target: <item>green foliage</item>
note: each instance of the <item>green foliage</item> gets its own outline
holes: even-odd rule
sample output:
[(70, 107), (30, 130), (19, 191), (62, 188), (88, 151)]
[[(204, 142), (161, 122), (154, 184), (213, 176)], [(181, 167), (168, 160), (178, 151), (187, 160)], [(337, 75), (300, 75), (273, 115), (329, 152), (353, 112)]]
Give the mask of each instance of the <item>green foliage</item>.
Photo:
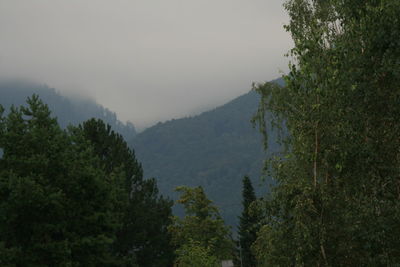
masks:
[(4, 118), (0, 107), (0, 147), (4, 153), (0, 160), (0, 266), (170, 266), (174, 258), (174, 251), (169, 247), (170, 237), (166, 228), (171, 222), (171, 201), (160, 196), (154, 179), (143, 180), (141, 167), (121, 135), (115, 133), (110, 127), (100, 120), (91, 120), (76, 128), (70, 127), (66, 132), (60, 128), (56, 120), (50, 116), (50, 110), (35, 95), (27, 101), (28, 107), (14, 108)]
[(143, 172), (141, 166), (137, 161), (133, 151), (127, 145), (122, 136), (111, 130), (111, 126), (106, 124), (100, 120), (92, 119), (83, 123), (75, 132), (81, 132), (85, 140), (88, 140), (92, 146), (100, 162), (99, 168), (103, 169), (109, 178), (108, 179), (109, 187), (113, 193), (115, 204), (113, 209), (119, 219), (120, 224), (117, 231), (117, 237), (114, 248), (118, 256), (125, 259), (129, 262), (133, 262), (133, 257), (140, 266), (166, 266), (171, 265), (174, 257), (174, 251), (169, 245), (170, 241), (170, 237), (167, 231), (167, 227), (171, 222), (170, 218), (172, 214), (171, 209), (173, 202), (158, 195), (157, 185), (154, 179), (143, 180)]
[(286, 88), (271, 84), (259, 85), (255, 88), (262, 96), (257, 118), (266, 136), (265, 114), (268, 110), (273, 113), (276, 125), (284, 125), (290, 134), (282, 139), (287, 149), (280, 157), (271, 160), (269, 167), (277, 181), (277, 185), (264, 207), (266, 224), (261, 230), (257, 242), (253, 247), (261, 266), (393, 266), (400, 263), (399, 240), (395, 237), (399, 235), (400, 211), (398, 179), (399, 175), (400, 143), (398, 136), (400, 128), (400, 86), (400, 67), (399, 24), (400, 2), (396, 0), (360, 1), (325, 1), (291, 0), (285, 4), (291, 19), (286, 28), (292, 35), (295, 46), (290, 53), (294, 58), (289, 75), (285, 77)]
[(239, 238), (239, 246), (242, 266), (249, 267), (256, 266), (256, 261), (254, 256), (251, 251), (251, 246), (255, 241), (257, 237), (257, 233), (259, 229), (260, 219), (261, 219), (256, 209), (251, 209), (251, 205), (256, 201), (256, 198), (252, 184), (248, 176), (244, 176), (242, 183), (243, 183), (242, 200), (243, 209), (242, 213), (240, 217), (239, 232), (238, 230)]
[(104, 265), (113, 260), (109, 248), (114, 239), (115, 223), (111, 211), (112, 200), (107, 187), (104, 173), (96, 168), (96, 161), (92, 156), (90, 148), (73, 143), (72, 139), (60, 129), (55, 119), (51, 118), (49, 109), (34, 95), (28, 101), (29, 107), (20, 109), (14, 108), (2, 122), (2, 146), (4, 154), (1, 160), (0, 181), (0, 256), (1, 265), (34, 266), (95, 266)]
[(182, 186), (175, 189), (182, 194), (178, 202), (184, 206), (186, 213), (185, 218), (174, 217), (174, 223), (167, 228), (172, 235), (172, 244), (178, 248), (177, 253), (181, 257), (186, 256), (182, 252), (195, 253), (190, 255), (194, 257), (198, 253), (205, 253), (211, 257), (211, 259), (215, 257), (219, 260), (232, 258), (233, 244), (230, 238), (230, 232), (228, 227), (224, 225), (224, 222), (220, 216), (218, 210), (206, 196), (201, 187), (191, 188)]
[(178, 267), (220, 267), (220, 262), (216, 257), (212, 255), (209, 248), (205, 248), (198, 242), (192, 241), (194, 240), (189, 240), (189, 243), (185, 244), (179, 249), (177, 251), (177, 255), (178, 255), (175, 266)]

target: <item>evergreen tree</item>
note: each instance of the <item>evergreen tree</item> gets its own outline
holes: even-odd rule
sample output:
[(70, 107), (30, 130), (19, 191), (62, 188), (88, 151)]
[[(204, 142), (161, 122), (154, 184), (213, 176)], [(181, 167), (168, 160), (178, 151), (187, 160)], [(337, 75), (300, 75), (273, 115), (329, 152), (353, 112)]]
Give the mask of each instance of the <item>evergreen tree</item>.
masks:
[(256, 211), (250, 209), (251, 204), (255, 202), (256, 198), (253, 187), (251, 181), (248, 176), (244, 176), (243, 181), (242, 201), (243, 209), (241, 216), (239, 217), (240, 221), (239, 228), (239, 246), (242, 265), (244, 267), (251, 267), (256, 266), (255, 258), (251, 251), (251, 247), (257, 238), (257, 234), (259, 226), (259, 216), (254, 212)]
[(36, 97), (28, 99), (28, 108), (12, 108), (7, 117), (1, 119), (1, 146), (5, 151), (0, 163), (0, 266), (106, 266), (114, 260), (110, 252), (110, 247), (114, 240), (115, 222), (112, 210), (113, 202), (106, 184), (104, 172), (96, 167), (97, 161), (93, 156), (91, 148), (78, 143), (58, 126), (56, 119), (51, 118), (49, 109)]
[(135, 262), (141, 266), (167, 266), (172, 264), (174, 256), (174, 250), (169, 246), (170, 240), (170, 236), (167, 231), (167, 227), (171, 222), (172, 213), (171, 209), (173, 202), (159, 195), (155, 179), (143, 179), (143, 174), (142, 167), (135, 158), (134, 151), (130, 149), (122, 136), (114, 132), (109, 125), (106, 125), (102, 120), (91, 119), (79, 126), (79, 129), (75, 129), (75, 133), (81, 132), (85, 139), (89, 141), (100, 162), (99, 168), (103, 169), (108, 177), (108, 182), (110, 187), (114, 193), (115, 203), (114, 211), (118, 212), (119, 222), (120, 222), (117, 233), (117, 239), (114, 245), (114, 249), (118, 256), (126, 260), (126, 264)]
[(160, 196), (154, 179), (144, 180), (140, 164), (136, 161), (133, 151), (129, 149), (123, 138), (100, 120), (91, 120), (78, 127), (70, 127), (68, 131), (62, 131), (56, 120), (50, 116), (50, 109), (34, 96), (28, 100), (28, 107), (12, 108), (7, 117), (2, 116), (3, 107), (0, 107), (0, 149), (5, 152), (0, 159), (0, 265), (5, 266), (168, 266), (172, 264), (174, 256), (173, 249), (169, 246), (170, 238), (167, 228), (171, 221), (171, 201)]

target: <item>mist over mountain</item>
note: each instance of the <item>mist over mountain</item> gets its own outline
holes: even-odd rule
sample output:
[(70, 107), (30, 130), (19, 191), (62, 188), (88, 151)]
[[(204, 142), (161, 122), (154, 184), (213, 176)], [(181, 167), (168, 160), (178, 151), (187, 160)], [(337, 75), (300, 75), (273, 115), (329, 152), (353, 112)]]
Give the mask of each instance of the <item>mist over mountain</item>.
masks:
[(66, 97), (57, 92), (55, 89), (48, 86), (20, 80), (4, 80), (0, 82), (0, 103), (7, 111), (11, 105), (19, 106), (21, 105), (25, 105), (27, 98), (35, 94), (39, 95), (43, 102), (47, 104), (52, 112), (53, 116), (57, 117), (59, 124), (64, 128), (68, 126), (69, 124), (76, 125), (91, 118), (97, 118), (101, 119), (112, 126), (113, 129), (118, 132), (128, 140), (137, 134), (134, 126), (131, 122), (124, 123), (119, 121), (115, 113), (104, 107), (98, 104), (94, 101), (88, 98), (74, 97)]
[[(181, 185), (192, 186), (202, 186), (208, 195), (221, 209), (223, 217), (228, 224), (235, 227), (237, 223), (237, 217), (241, 211), (241, 201), (242, 179), (244, 175), (249, 175), (258, 194), (263, 193), (269, 190), (269, 181), (261, 182), (263, 163), (266, 155), (263, 150), (262, 137), (258, 130), (253, 127), (250, 121), (257, 109), (260, 98), (256, 92), (252, 91), (222, 106), (196, 116), (171, 120), (164, 123), (160, 123), (147, 129), (133, 138), (130, 143), (135, 150), (137, 157), (143, 166), (146, 177), (156, 177), (161, 193), (176, 198), (174, 188)], [(279, 150), (279, 146), (275, 142), (271, 141), (269, 154)], [(282, 84), (282, 80), (278, 79), (274, 81)], [(179, 208), (175, 211), (180, 213)]]
[[(49, 107), (61, 126), (65, 127), (70, 124), (76, 125), (92, 117), (99, 118), (111, 125), (113, 129), (122, 134), (136, 153), (138, 160), (142, 163), (145, 177), (156, 177), (161, 194), (176, 198), (174, 188), (181, 185), (192, 186), (202, 186), (208, 195), (221, 209), (221, 213), (228, 225), (236, 227), (241, 208), (241, 201), (242, 179), (244, 175), (250, 176), (257, 193), (261, 195), (269, 190), (269, 181), (262, 182), (261, 178), (262, 174), (263, 162), (266, 157), (262, 144), (262, 137), (258, 130), (252, 126), (250, 121), (257, 109), (260, 99), (258, 94), (252, 91), (237, 98), (224, 105), (198, 115), (159, 123), (137, 134), (133, 124), (120, 122), (115, 113), (87, 98), (63, 96), (54, 89), (47, 86), (28, 82), (16, 81), (0, 81), (0, 104), (7, 109), (12, 105), (24, 105), (28, 97), (37, 94)], [(271, 141), (269, 154), (279, 150), (278, 145)], [(181, 215), (181, 210), (176, 206), (175, 212)], [(275, 81), (282, 84), (281, 78)]]

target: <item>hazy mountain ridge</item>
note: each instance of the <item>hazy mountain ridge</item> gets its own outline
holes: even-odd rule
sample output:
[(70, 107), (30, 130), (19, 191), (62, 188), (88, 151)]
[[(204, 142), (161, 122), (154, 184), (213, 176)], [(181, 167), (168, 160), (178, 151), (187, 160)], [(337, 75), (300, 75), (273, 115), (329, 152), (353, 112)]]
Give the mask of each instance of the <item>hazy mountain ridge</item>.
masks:
[(137, 134), (133, 123), (123, 123), (117, 119), (116, 114), (92, 100), (75, 97), (76, 98), (71, 98), (63, 96), (54, 89), (47, 86), (28, 82), (12, 80), (8, 80), (6, 81), (0, 81), (0, 103), (7, 111), (11, 105), (19, 106), (21, 105), (25, 105), (27, 98), (35, 94), (39, 95), (43, 102), (47, 104), (52, 112), (53, 116), (57, 117), (59, 124), (64, 128), (71, 124), (76, 125), (90, 118), (99, 118), (111, 125), (113, 129), (120, 133), (122, 135), (128, 140)]
[[(174, 188), (180, 185), (195, 186), (199, 185), (203, 186), (208, 196), (221, 208), (223, 217), (228, 224), (235, 226), (241, 210), (241, 201), (242, 179), (245, 174), (250, 176), (258, 193), (268, 191), (268, 184), (260, 186), (263, 163), (266, 156), (262, 144), (262, 137), (258, 130), (253, 127), (250, 121), (257, 109), (260, 98), (256, 92), (252, 91), (237, 98), (222, 106), (196, 116), (173, 120), (158, 124), (140, 133), (132, 139), (131, 143), (139, 160), (143, 165), (146, 177), (156, 177), (162, 194), (175, 197)], [(277, 143), (270, 143), (271, 152), (279, 149)], [(280, 79), (274, 82), (282, 83)]]
[[(268, 185), (264, 184), (260, 186), (263, 162), (266, 156), (262, 146), (262, 137), (258, 130), (251, 125), (250, 121), (257, 109), (260, 99), (257, 93), (253, 91), (238, 97), (226, 104), (195, 116), (171, 120), (163, 123), (159, 123), (137, 134), (133, 125), (120, 122), (114, 113), (89, 99), (72, 99), (61, 95), (54, 89), (44, 85), (21, 82), (0, 82), (0, 104), (7, 109), (13, 104), (17, 106), (24, 105), (27, 98), (33, 94), (38, 94), (43, 101), (47, 104), (57, 118), (61, 126), (65, 127), (69, 124), (77, 124), (92, 117), (100, 118), (112, 126), (114, 130), (121, 133), (134, 149), (138, 159), (143, 165), (145, 178), (156, 177), (161, 193), (175, 198), (174, 188), (180, 185), (195, 186), (199, 185), (203, 186), (207, 194), (221, 209), (224, 218), (228, 224), (235, 226), (241, 209), (241, 194), (242, 186), (241, 181), (244, 175), (249, 175), (258, 193), (268, 191)], [(274, 143), (270, 143), (271, 151), (278, 151), (278, 146)], [(281, 79), (274, 82), (282, 83)]]

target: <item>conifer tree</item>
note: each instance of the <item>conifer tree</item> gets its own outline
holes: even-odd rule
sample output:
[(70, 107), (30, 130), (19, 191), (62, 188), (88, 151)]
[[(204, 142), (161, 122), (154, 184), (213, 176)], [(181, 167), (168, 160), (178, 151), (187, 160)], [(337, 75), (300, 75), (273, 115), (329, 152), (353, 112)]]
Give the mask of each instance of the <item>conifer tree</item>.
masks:
[(122, 136), (112, 130), (110, 125), (106, 125), (102, 120), (91, 119), (83, 123), (79, 128), (74, 130), (76, 134), (82, 134), (85, 140), (89, 141), (100, 162), (99, 168), (103, 169), (108, 176), (107, 181), (115, 199), (115, 205), (114, 210), (118, 216), (118, 229), (116, 234), (117, 238), (114, 247), (115, 252), (119, 257), (124, 259), (128, 263), (136, 263), (140, 266), (167, 266), (171, 264), (174, 258), (174, 250), (169, 246), (170, 240), (170, 235), (167, 231), (167, 227), (171, 222), (172, 213), (171, 208), (173, 203), (168, 199), (163, 198), (159, 193), (155, 179), (144, 179), (142, 167), (136, 158), (133, 150), (129, 148)]
[(242, 201), (243, 209), (241, 216), (239, 217), (240, 221), (239, 228), (239, 246), (241, 261), (243, 267), (252, 267), (256, 266), (255, 258), (251, 251), (251, 246), (255, 241), (257, 237), (257, 233), (259, 225), (259, 218), (255, 212), (250, 209), (251, 204), (255, 202), (256, 198), (253, 187), (251, 181), (248, 176), (244, 176), (243, 181)]
[(13, 107), (7, 117), (1, 120), (0, 130), (2, 128), (1, 144), (4, 154), (0, 161), (0, 266), (101, 266), (110, 265), (115, 259), (109, 251), (115, 238), (115, 222), (112, 209), (113, 202), (105, 181), (105, 173), (96, 167), (97, 159), (93, 157), (90, 147), (77, 143), (75, 139), (60, 129), (56, 120), (50, 116), (50, 109), (34, 96), (28, 100), (28, 107), (17, 108)]
[(173, 251), (169, 245), (170, 239), (167, 227), (170, 223), (172, 201), (160, 196), (154, 179), (144, 180), (141, 167), (123, 139), (100, 120), (91, 120), (78, 127), (69, 127), (68, 131), (61, 130), (56, 119), (51, 117), (50, 109), (41, 102), (37, 96), (28, 99), (28, 107), (13, 108), (5, 119), (0, 106), (0, 149), (5, 152), (0, 159), (0, 266), (168, 266), (172, 264), (174, 256)]

